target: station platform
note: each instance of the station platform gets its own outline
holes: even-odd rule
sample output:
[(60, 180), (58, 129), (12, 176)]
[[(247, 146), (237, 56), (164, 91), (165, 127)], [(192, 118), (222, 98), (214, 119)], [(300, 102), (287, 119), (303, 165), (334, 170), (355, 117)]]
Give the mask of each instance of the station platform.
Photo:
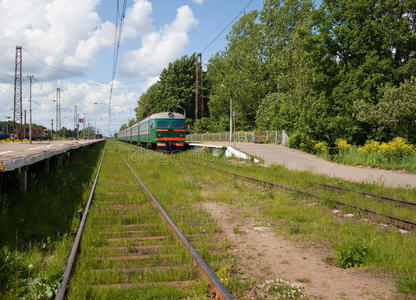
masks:
[(31, 144), (27, 142), (11, 143), (0, 143), (0, 172), (7, 172), (16, 170), (25, 167), (66, 152), (76, 149), (84, 147), (103, 141), (104, 140), (67, 140), (63, 141), (56, 141), (34, 142)]

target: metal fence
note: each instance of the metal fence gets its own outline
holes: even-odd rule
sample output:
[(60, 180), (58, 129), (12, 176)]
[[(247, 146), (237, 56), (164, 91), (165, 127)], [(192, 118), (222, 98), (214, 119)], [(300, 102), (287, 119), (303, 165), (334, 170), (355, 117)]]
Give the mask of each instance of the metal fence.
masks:
[[(288, 138), (285, 131), (261, 131), (239, 132), (233, 132), (233, 141), (236, 142), (269, 143), (280, 144), (286, 145)], [(188, 142), (205, 141), (230, 141), (230, 132), (220, 132), (218, 133), (213, 133), (197, 134), (187, 135), (186, 138)]]

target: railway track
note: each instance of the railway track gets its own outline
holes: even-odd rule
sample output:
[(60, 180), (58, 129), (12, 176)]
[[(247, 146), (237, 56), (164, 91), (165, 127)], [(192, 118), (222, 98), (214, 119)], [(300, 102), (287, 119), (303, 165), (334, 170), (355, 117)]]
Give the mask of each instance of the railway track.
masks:
[(359, 191), (352, 189), (328, 184), (324, 184), (315, 182), (309, 182), (312, 184), (316, 185), (332, 190), (344, 191), (370, 197), (374, 199), (378, 199), (382, 201), (391, 202), (397, 205), (406, 206), (410, 208), (416, 208), (416, 202), (413, 202), (395, 198), (393, 197), (376, 194), (367, 192)]
[[(104, 151), (68, 261), (63, 280), (59, 288), (56, 299), (103, 299), (188, 298), (208, 298), (206, 286), (216, 299), (234, 299), (189, 241), (183, 234), (121, 154), (111, 151), (111, 159), (106, 159), (103, 168)], [(91, 210), (92, 198), (96, 198)], [(82, 238), (82, 250), (79, 250)], [(79, 251), (79, 258), (75, 257)], [(102, 169), (106, 170), (100, 175)]]
[[(225, 170), (205, 164), (198, 164), (216, 171), (222, 172), (234, 177), (249, 181), (263, 186), (280, 189), (289, 192), (293, 192), (316, 199), (317, 201), (330, 203), (338, 208), (348, 208), (353, 210), (357, 214), (361, 214), (373, 219), (383, 218), (386, 222), (400, 229), (408, 230), (412, 230), (416, 229), (416, 222), (414, 221), (387, 214), (381, 213), (371, 209), (363, 208), (359, 206), (332, 199), (322, 197), (316, 194), (289, 186), (279, 184), (251, 177)], [(413, 207), (415, 203), (390, 197), (373, 194), (336, 186), (323, 184), (318, 184), (326, 188), (342, 190), (357, 193), (374, 198), (380, 199), (380, 200), (392, 202)]]

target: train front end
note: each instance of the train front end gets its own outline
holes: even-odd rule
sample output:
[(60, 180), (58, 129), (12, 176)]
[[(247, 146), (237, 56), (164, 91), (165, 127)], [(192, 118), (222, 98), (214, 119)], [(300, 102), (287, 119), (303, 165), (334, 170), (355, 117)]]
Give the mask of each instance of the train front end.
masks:
[(154, 120), (154, 124), (152, 121), (152, 126), (155, 133), (155, 141), (158, 149), (165, 150), (171, 152), (176, 151), (180, 151), (184, 149), (186, 144), (185, 139), (186, 139), (185, 118), (182, 114), (174, 113), (167, 113), (167, 119), (164, 115), (163, 118), (158, 118)]

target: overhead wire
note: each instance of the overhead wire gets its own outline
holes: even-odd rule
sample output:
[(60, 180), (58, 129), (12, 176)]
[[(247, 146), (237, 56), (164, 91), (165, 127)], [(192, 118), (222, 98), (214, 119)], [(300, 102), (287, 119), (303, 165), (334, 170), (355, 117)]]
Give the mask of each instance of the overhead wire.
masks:
[(226, 25), (216, 37), (207, 44), (207, 46), (199, 53), (204, 53), (204, 51), (208, 49), (225, 31), (234, 23), (237, 19), (248, 7), (254, 0), (250, 0), (238, 14), (233, 18), (231, 22)]
[(114, 85), (115, 76), (116, 72), (120, 46), (121, 42), (122, 35), (125, 16), (127, 5), (127, 0), (123, 0), (123, 4), (120, 15), (120, 9), (119, 0), (117, 0), (116, 18), (115, 35), (113, 53), (113, 59), (112, 78), (111, 83), (109, 100), (108, 109), (109, 118), (108, 127), (108, 133), (110, 137), (111, 119), (111, 104)]

